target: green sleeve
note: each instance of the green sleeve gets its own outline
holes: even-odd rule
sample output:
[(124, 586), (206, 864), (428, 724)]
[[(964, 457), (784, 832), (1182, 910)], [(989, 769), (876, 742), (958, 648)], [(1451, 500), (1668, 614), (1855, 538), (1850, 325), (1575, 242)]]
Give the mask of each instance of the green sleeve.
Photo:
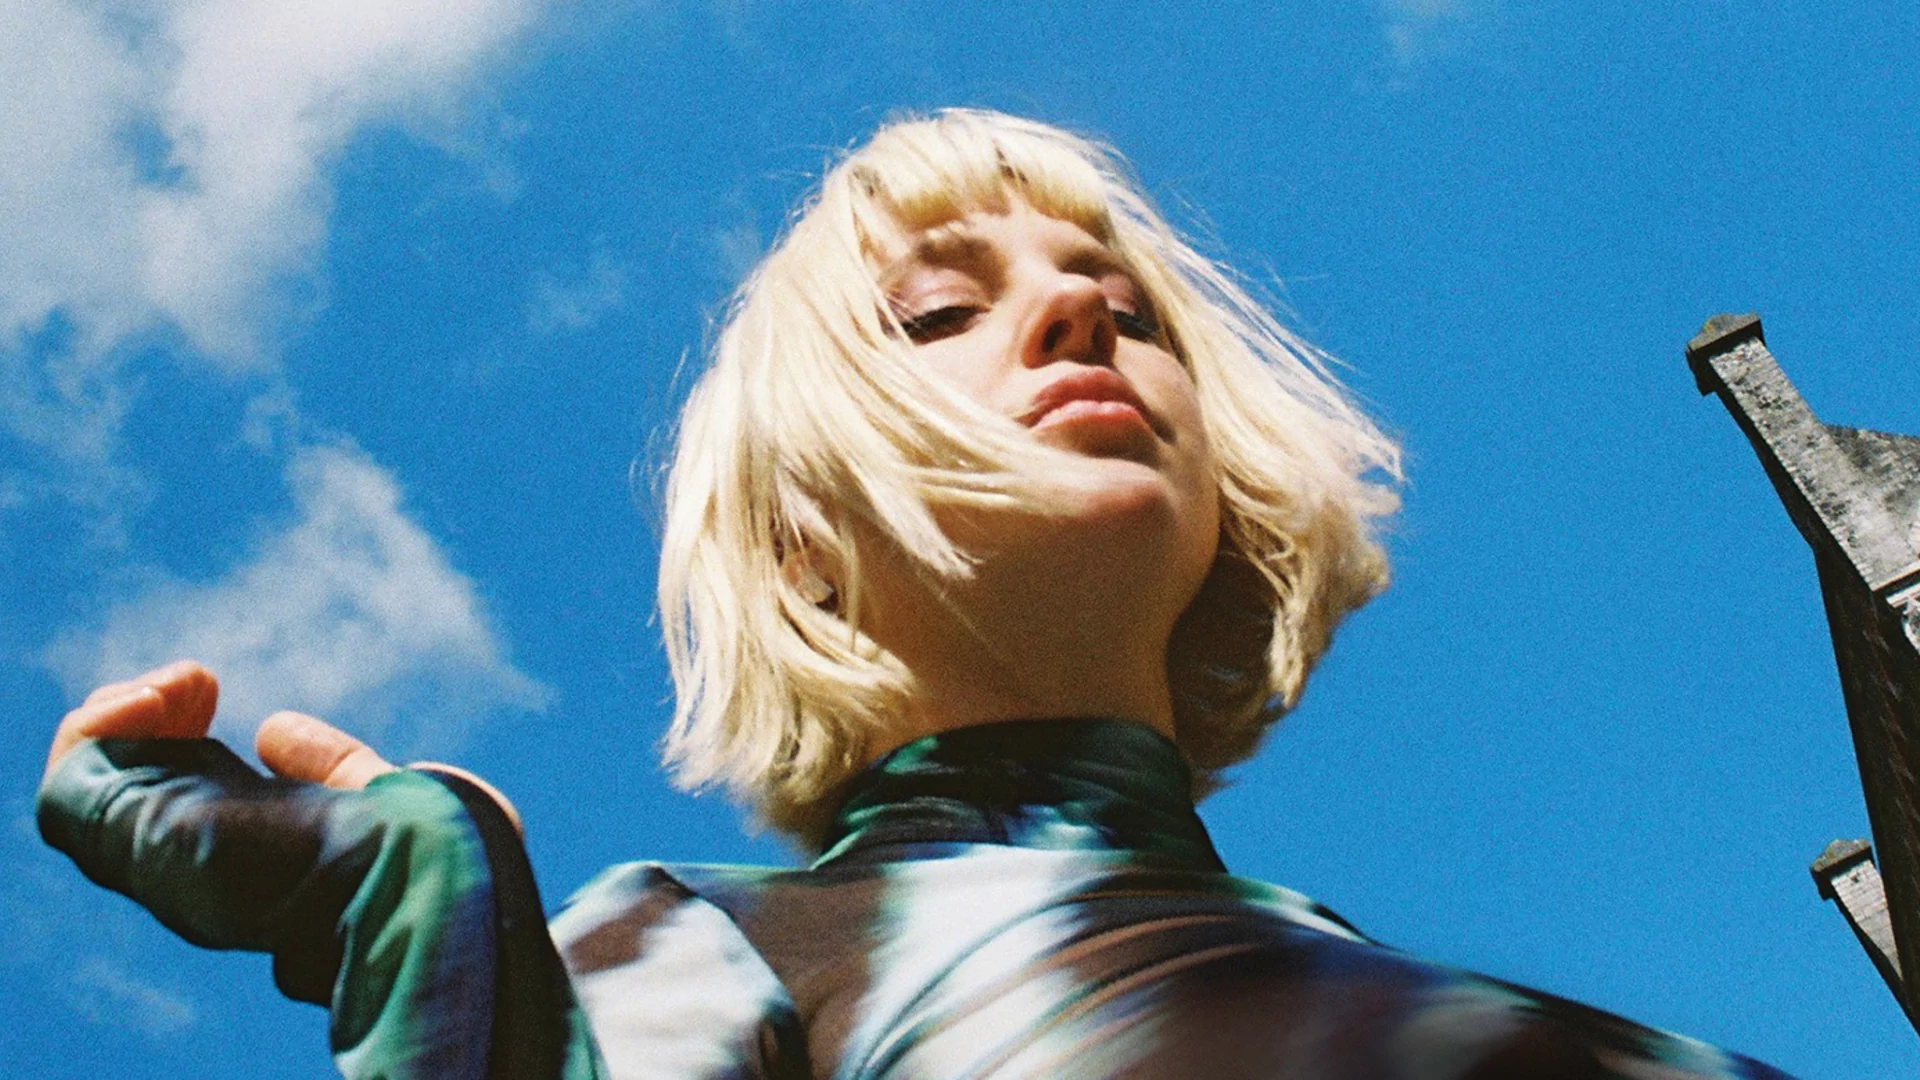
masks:
[(329, 1006), (334, 1059), (348, 1080), (587, 1080), (603, 1075), (593, 1041), (545, 929), (537, 889), (515, 830), (492, 800), (459, 778), (413, 770), (386, 774), (358, 793), (265, 777), (213, 740), (96, 740), (71, 750), (41, 788), (37, 817), (45, 840), (71, 857), (89, 878), (142, 904), (170, 929), (201, 947), (272, 952), (276, 984), (290, 997)]

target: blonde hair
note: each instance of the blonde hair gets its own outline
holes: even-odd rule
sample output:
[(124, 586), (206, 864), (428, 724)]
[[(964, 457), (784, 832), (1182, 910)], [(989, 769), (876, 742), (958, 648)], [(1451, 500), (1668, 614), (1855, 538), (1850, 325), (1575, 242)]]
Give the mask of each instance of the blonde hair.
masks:
[[(809, 842), (830, 817), (835, 797), (869, 759), (871, 742), (912, 693), (907, 671), (842, 614), (859, 610), (861, 544), (887, 543), (930, 576), (966, 576), (971, 561), (935, 521), (943, 507), (1046, 507), (1032, 478), (1058, 466), (1057, 454), (909, 362), (901, 329), (875, 278), (885, 240), (1018, 200), (1082, 227), (1131, 267), (1192, 376), (1218, 470), (1223, 538), (1214, 569), (1175, 629), (1168, 656), (1178, 743), (1205, 791), (1220, 770), (1250, 755), (1266, 728), (1294, 703), (1338, 621), (1385, 586), (1386, 563), (1368, 525), (1397, 506), (1398, 449), (1346, 396), (1323, 353), (1289, 333), (1222, 268), (1183, 241), (1148, 202), (1116, 151), (1045, 124), (985, 111), (953, 110), (891, 124), (833, 166), (777, 245), (736, 290), (705, 371), (685, 404), (668, 482), (659, 592), (665, 642), (679, 700), (663, 753), (682, 786), (724, 785), (769, 823)], [(831, 605), (792, 572), (796, 559), (833, 569), (839, 594)]]

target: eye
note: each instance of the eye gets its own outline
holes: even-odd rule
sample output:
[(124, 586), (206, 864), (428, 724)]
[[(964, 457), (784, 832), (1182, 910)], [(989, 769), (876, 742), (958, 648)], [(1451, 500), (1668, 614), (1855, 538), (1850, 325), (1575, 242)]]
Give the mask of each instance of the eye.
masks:
[(1162, 329), (1158, 321), (1150, 315), (1139, 312), (1115, 309), (1110, 313), (1116, 328), (1121, 335), (1132, 339), (1151, 342), (1159, 339)]
[(901, 326), (908, 339), (917, 344), (922, 344), (961, 333), (968, 329), (981, 308), (971, 305), (946, 305), (921, 314), (901, 319)]

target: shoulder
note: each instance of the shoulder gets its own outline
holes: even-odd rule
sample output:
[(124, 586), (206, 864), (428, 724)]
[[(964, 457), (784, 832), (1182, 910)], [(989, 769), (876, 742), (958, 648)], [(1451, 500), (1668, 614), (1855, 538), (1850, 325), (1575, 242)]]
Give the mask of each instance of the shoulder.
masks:
[(570, 897), (550, 924), (551, 931), (571, 971), (588, 973), (632, 962), (642, 951), (695, 936), (717, 946), (731, 942), (750, 949), (726, 909), (761, 892), (786, 872), (766, 868), (631, 862), (607, 868)]
[(758, 878), (778, 872), (716, 867), (677, 867), (654, 863), (629, 863), (608, 869), (574, 895), (551, 923), (552, 934), (605, 1059), (619, 1076), (628, 1062), (643, 1076), (718, 1075), (764, 1054), (767, 1034), (790, 1026), (792, 999), (769, 965), (721, 906), (703, 895), (702, 886), (715, 879), (748, 890)]

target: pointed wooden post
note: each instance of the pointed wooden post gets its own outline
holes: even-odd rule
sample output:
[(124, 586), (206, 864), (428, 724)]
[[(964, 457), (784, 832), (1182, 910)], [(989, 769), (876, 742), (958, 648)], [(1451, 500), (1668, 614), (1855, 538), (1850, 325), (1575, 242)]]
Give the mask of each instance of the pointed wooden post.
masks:
[(1920, 517), (1920, 439), (1824, 424), (1813, 414), (1768, 351), (1757, 315), (1713, 317), (1687, 347), (1687, 358), (1701, 393), (1718, 395), (1752, 445), (1793, 522), (1811, 547), (1822, 590), (1880, 868), (1876, 871), (1867, 848), (1828, 851), (1813, 867), (1823, 895), (1835, 898), (1905, 1010), (1912, 998), (1902, 973), (1920, 972), (1920, 560), (1915, 527)]

